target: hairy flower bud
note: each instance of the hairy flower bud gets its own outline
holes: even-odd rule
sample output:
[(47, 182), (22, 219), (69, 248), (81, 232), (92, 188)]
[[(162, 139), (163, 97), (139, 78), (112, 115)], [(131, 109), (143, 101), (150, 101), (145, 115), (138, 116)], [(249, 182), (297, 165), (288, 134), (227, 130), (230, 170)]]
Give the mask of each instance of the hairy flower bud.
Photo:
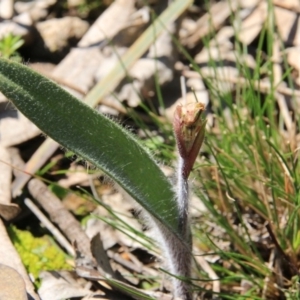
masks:
[(202, 113), (206, 107), (203, 103), (195, 102), (177, 106), (174, 115), (173, 126), (178, 148), (179, 154), (183, 160), (183, 165), (182, 174), (185, 179), (187, 179), (193, 166), (202, 144), (204, 138), (206, 121), (201, 118)]

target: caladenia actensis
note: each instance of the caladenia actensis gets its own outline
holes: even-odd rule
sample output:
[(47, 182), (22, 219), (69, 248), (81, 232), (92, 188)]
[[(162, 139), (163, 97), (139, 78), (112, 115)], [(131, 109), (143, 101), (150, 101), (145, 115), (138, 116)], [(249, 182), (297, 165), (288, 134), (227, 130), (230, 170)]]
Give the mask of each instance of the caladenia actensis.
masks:
[(204, 138), (206, 121), (202, 119), (202, 113), (205, 109), (204, 104), (199, 102), (192, 103), (188, 103), (184, 105), (178, 105), (175, 111), (173, 123), (174, 132), (180, 157), (183, 161), (183, 165), (181, 171), (183, 177), (186, 181), (188, 177), (198, 154)]
[[(202, 118), (202, 114), (205, 108), (205, 104), (198, 102), (194, 102), (176, 106), (175, 115), (174, 113), (173, 127), (177, 145), (178, 153), (177, 179), (176, 186), (176, 200), (179, 210), (179, 230), (180, 234), (183, 239), (183, 244), (178, 246), (173, 254), (175, 263), (177, 258), (177, 265), (173, 274), (184, 277), (188, 280), (191, 275), (192, 247), (192, 242), (190, 228), (188, 219), (189, 207), (189, 197), (188, 178), (199, 152), (204, 139), (205, 132), (206, 120)], [(188, 282), (179, 280), (174, 277), (173, 282), (175, 289), (175, 296), (181, 297), (183, 299), (191, 299), (192, 297)]]
[[(174, 130), (179, 151), (178, 174), (176, 185), (172, 183), (162, 172), (148, 152), (129, 132), (110, 119), (98, 113), (81, 101), (75, 98), (51, 81), (23, 65), (0, 58), (0, 91), (8, 97), (21, 112), (35, 123), (41, 130), (63, 146), (101, 170), (111, 178), (132, 198), (139, 204), (156, 233), (155, 238), (162, 245), (162, 252), (166, 258), (170, 272), (173, 276), (174, 296), (187, 300), (192, 299), (191, 286), (188, 281), (191, 276), (192, 245), (188, 219), (188, 184), (187, 180), (202, 144), (205, 130), (205, 121), (200, 118), (205, 106), (200, 103), (189, 103), (177, 107), (174, 120)], [(113, 282), (111, 276), (104, 276), (103, 281)], [(116, 286), (120, 287), (122, 283), (118, 282)], [(127, 149), (127, 151), (120, 151), (120, 149)], [(122, 286), (123, 290), (129, 288)]]
[(174, 132), (176, 140), (179, 156), (178, 158), (177, 183), (176, 187), (177, 201), (180, 213), (180, 231), (185, 238), (188, 239), (189, 231), (187, 222), (188, 216), (188, 197), (189, 199), (188, 190), (188, 178), (204, 140), (206, 120), (202, 120), (202, 114), (205, 108), (204, 104), (197, 102), (189, 103), (183, 105), (178, 105), (175, 111), (173, 123)]

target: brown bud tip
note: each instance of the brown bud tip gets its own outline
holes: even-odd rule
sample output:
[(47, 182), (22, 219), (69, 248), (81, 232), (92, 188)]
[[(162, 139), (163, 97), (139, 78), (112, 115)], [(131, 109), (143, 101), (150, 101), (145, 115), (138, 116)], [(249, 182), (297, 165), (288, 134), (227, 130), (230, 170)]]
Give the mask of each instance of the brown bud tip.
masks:
[(183, 175), (187, 178), (192, 168), (198, 154), (204, 138), (206, 121), (201, 118), (202, 113), (205, 109), (205, 105), (202, 103), (197, 102), (193, 103), (189, 103), (184, 105), (177, 105), (174, 116), (173, 125), (175, 135), (177, 143), (178, 150), (180, 155), (184, 161), (184, 166)]

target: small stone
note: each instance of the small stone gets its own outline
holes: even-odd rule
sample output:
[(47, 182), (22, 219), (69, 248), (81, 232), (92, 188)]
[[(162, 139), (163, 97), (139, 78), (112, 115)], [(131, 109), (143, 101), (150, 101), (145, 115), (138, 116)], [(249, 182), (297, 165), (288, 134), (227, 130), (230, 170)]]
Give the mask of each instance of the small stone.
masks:
[(44, 51), (44, 54), (51, 53), (61, 54), (65, 54), (69, 50), (72, 45), (70, 45), (70, 41), (73, 41), (73, 47), (76, 42), (80, 40), (87, 30), (88, 30), (89, 26), (88, 22), (82, 20), (76, 17), (65, 17), (60, 19), (52, 19), (37, 23), (36, 27), (43, 41), (43, 47), (42, 47), (36, 51)]
[(5, 19), (11, 19), (13, 16), (14, 12), (13, 3), (15, 1), (11, 0), (0, 0), (0, 18)]
[(80, 40), (89, 27), (88, 23), (76, 17), (67, 17), (60, 19), (53, 19), (38, 23), (37, 28), (39, 32), (43, 38), (48, 48), (51, 52), (62, 50), (68, 44), (68, 40), (76, 38), (74, 39)]
[(24, 13), (28, 13), (33, 21), (36, 22), (38, 21), (46, 18), (49, 12), (49, 7), (53, 6), (57, 1), (58, 0), (40, 0), (36, 1), (31, 1), (27, 2), (17, 1), (15, 4), (15, 11), (19, 14)]

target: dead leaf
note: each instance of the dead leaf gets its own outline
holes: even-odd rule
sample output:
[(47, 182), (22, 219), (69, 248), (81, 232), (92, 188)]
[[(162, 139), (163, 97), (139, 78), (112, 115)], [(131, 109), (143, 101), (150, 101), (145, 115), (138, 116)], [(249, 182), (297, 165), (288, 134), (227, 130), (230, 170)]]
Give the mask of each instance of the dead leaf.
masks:
[(55, 69), (52, 75), (57, 78), (64, 80), (68, 83), (76, 85), (80, 82), (80, 88), (83, 92), (87, 93), (94, 84), (94, 76), (97, 70), (104, 60), (104, 58), (100, 50), (106, 44), (108, 40), (112, 38), (123, 28), (127, 25), (130, 17), (136, 10), (134, 6), (135, 0), (116, 0), (105, 11), (94, 23), (78, 44), (78, 47), (73, 49), (61, 62)]
[(291, 10), (284, 9), (279, 7), (275, 7), (274, 9), (276, 25), (277, 25), (279, 34), (282, 40), (287, 44), (291, 46), (292, 45), (299, 46), (300, 44), (300, 30), (299, 15), (293, 11)]
[(192, 48), (196, 46), (199, 41), (207, 35), (214, 30), (218, 30), (230, 15), (237, 9), (238, 5), (238, 1), (221, 1), (214, 4), (209, 8), (209, 12), (205, 14), (198, 20), (193, 32), (182, 41), (187, 47)]
[(26, 300), (28, 299), (27, 295), (24, 281), (20, 274), (14, 269), (6, 265), (2, 264), (0, 264), (0, 299), (7, 300)]
[(97, 269), (102, 273), (107, 274), (113, 278), (117, 278), (117, 277), (111, 266), (109, 262), (109, 259), (105, 251), (101, 240), (100, 233), (98, 233), (92, 238), (91, 243), (91, 252), (97, 263)]
[(7, 221), (9, 221), (16, 217), (20, 212), (21, 211), (20, 207), (16, 204), (10, 203), (12, 204), (6, 204), (0, 203), (0, 216)]
[[(38, 292), (42, 300), (56, 300), (67, 299), (77, 297), (81, 297), (94, 294), (90, 289), (91, 285), (77, 276), (75, 272), (59, 271), (50, 271), (46, 272), (43, 272), (40, 274), (40, 278), (42, 281), (41, 287), (39, 288)], [(97, 292), (97, 295), (101, 296), (105, 294), (101, 292)]]
[(239, 39), (243, 44), (248, 45), (256, 38), (261, 31), (264, 23), (266, 19), (268, 12), (268, 5), (266, 1), (261, 1), (257, 7), (254, 10), (246, 19), (241, 22), (241, 26), (240, 30), (238, 34)]
[(7, 110), (0, 112), (0, 141), (3, 146), (8, 147), (12, 146), (17, 145), (39, 135), (42, 132), (22, 114), (18, 111), (8, 106)]
[(297, 70), (298, 75), (295, 80), (299, 87), (300, 85), (300, 49), (295, 47), (296, 48), (290, 48), (286, 50), (287, 54), (287, 59), (289, 64)]
[(20, 211), (20, 207), (16, 204), (11, 204), (11, 189), (12, 171), (10, 155), (7, 149), (0, 144), (0, 216), (8, 221), (14, 218)]
[(11, 201), (11, 188), (12, 172), (11, 161), (9, 153), (6, 148), (4, 148), (0, 143), (0, 203), (5, 204), (9, 204)]

